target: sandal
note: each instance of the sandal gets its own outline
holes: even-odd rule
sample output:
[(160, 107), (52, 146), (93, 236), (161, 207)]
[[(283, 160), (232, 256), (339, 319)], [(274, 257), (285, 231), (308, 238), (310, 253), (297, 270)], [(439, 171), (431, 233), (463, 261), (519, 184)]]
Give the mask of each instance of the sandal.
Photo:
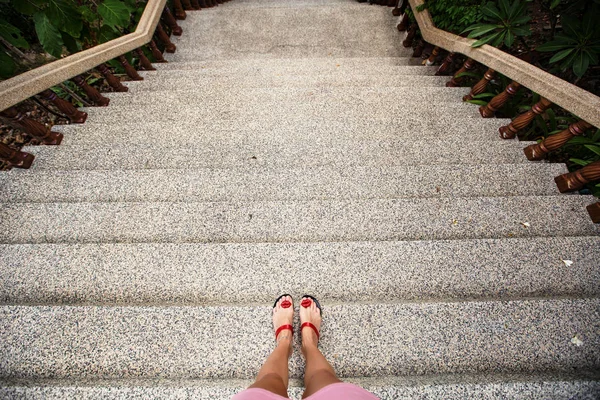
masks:
[[(292, 336), (293, 334), (293, 325), (289, 324), (284, 324), (277, 328), (275, 334), (275, 339), (277, 342), (277, 338), (280, 332), (284, 330), (288, 330), (292, 331)], [(284, 300), (281, 304), (281, 308), (286, 308), (293, 307), (293, 303), (287, 300)], [(291, 296), (290, 294), (283, 294), (276, 299), (273, 306), (273, 310), (277, 305), (277, 304), (281, 298), (282, 298), (286, 296), (292, 297)]]
[[(311, 306), (313, 302), (314, 302), (316, 306), (319, 310), (321, 317), (322, 315), (322, 309), (320, 304), (318, 300), (314, 297), (310, 295), (303, 295), (302, 298), (301, 307), (307, 308)], [(300, 331), (301, 332), (304, 327), (310, 327), (315, 333), (317, 337), (317, 341), (320, 337), (320, 333), (316, 326), (310, 322), (305, 322), (301, 324)]]

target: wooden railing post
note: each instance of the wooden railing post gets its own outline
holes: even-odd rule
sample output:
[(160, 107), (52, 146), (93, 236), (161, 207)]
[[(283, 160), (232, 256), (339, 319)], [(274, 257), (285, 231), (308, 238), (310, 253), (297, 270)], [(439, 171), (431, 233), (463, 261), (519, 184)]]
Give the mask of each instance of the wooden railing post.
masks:
[(432, 66), (434, 63), (439, 53), (440, 49), (438, 46), (434, 46), (430, 55), (426, 61), (423, 63), (427, 66)]
[(106, 106), (110, 103), (110, 99), (103, 96), (94, 88), (88, 84), (82, 76), (77, 76), (72, 78), (73, 82), (82, 89), (91, 100), (98, 106)]
[(580, 189), (588, 183), (593, 181), (600, 180), (600, 160), (589, 164), (576, 171), (558, 176), (554, 179), (561, 194), (562, 193), (573, 191)]
[(201, 9), (201, 5), (199, 4), (198, 0), (191, 0), (191, 5), (194, 10), (199, 10)]
[(450, 81), (446, 83), (446, 87), (456, 87), (460, 85), (460, 84), (464, 79), (464, 77), (459, 75), (471, 70), (475, 67), (476, 63), (473, 59), (469, 58), (467, 58), (463, 65), (454, 75)]
[(418, 29), (418, 25), (415, 23), (413, 23), (408, 30), (407, 36), (406, 37), (402, 44), (406, 48), (411, 47), (412, 45)]
[(165, 51), (169, 53), (174, 53), (176, 50), (176, 45), (171, 42), (169, 37), (165, 31), (160, 23), (157, 24), (156, 32), (159, 39), (165, 46)]
[(116, 78), (112, 73), (107, 65), (103, 64), (96, 67), (96, 68), (105, 78), (107, 82), (115, 91), (120, 92), (127, 92), (128, 88), (121, 83), (120, 79)]
[(167, 63), (167, 62), (164, 58), (162, 53), (158, 48), (155, 41), (151, 40), (149, 43), (150, 50), (151, 48), (152, 55), (157, 63)]
[(542, 97), (539, 102), (534, 105), (531, 109), (524, 113), (516, 117), (509, 125), (500, 127), (499, 130), (500, 137), (506, 139), (511, 139), (515, 137), (518, 132), (528, 126), (532, 122), (536, 115), (540, 115), (544, 113), (548, 108), (552, 106), (552, 103), (548, 100)]
[(52, 102), (59, 110), (67, 116), (72, 123), (84, 123), (87, 118), (87, 113), (78, 110), (69, 102), (59, 97), (51, 90), (48, 89), (40, 93), (40, 96), (47, 100)]
[(58, 145), (62, 142), (63, 136), (61, 133), (53, 132), (44, 125), (36, 121), (27, 118), (25, 114), (20, 112), (14, 107), (10, 107), (0, 113), (1, 116), (9, 120), (18, 128), (38, 139), (43, 143), (49, 145)]
[(493, 69), (489, 68), (484, 74), (483, 78), (473, 86), (469, 94), (468, 94), (463, 97), (463, 101), (467, 101), (472, 100), (475, 96), (480, 94), (484, 92), (487, 87), (489, 83), (494, 77), (496, 73)]
[(25, 169), (29, 169), (35, 157), (31, 154), (13, 149), (4, 143), (0, 142), (0, 159), (8, 163), (10, 166)]
[(398, 31), (402, 32), (406, 31), (408, 27), (409, 19), (407, 15), (405, 14), (404, 13), (398, 25), (397, 26)]
[(182, 28), (178, 25), (177, 21), (171, 12), (169, 8), (170, 7), (165, 6), (164, 10), (162, 15), (164, 20), (167, 25), (171, 30), (173, 35), (177, 36), (181, 36), (183, 32)]
[(585, 121), (579, 121), (572, 124), (566, 129), (558, 133), (549, 136), (537, 144), (530, 145), (523, 150), (528, 160), (534, 161), (543, 159), (549, 152), (559, 149), (575, 136), (580, 136), (593, 126)]
[(140, 65), (144, 70), (148, 71), (152, 71), (156, 70), (152, 65), (150, 61), (146, 56), (143, 50), (144, 49), (139, 48), (135, 50), (135, 54), (136, 54), (140, 61)]
[(175, 18), (179, 20), (185, 20), (187, 16), (187, 15), (182, 5), (181, 0), (173, 0), (173, 3)]
[(508, 101), (510, 97), (514, 96), (518, 91), (521, 86), (517, 81), (512, 81), (506, 88), (503, 92), (497, 95), (485, 106), (481, 106), (479, 109), (481, 115), (485, 118), (490, 118), (495, 116), (495, 112), (499, 110)]
[(190, 0), (181, 0), (184, 10), (193, 10), (193, 8)]
[(127, 75), (133, 80), (136, 81), (140, 81), (144, 79), (144, 78), (139, 75), (135, 69), (128, 61), (125, 56), (120, 56), (117, 58), (119, 62), (125, 69)]
[(435, 74), (437, 76), (447, 75), (447, 73), (452, 63), (456, 53), (450, 52), (446, 57), (438, 69)]
[(425, 43), (423, 40), (419, 40), (412, 53), (411, 57), (416, 58), (417, 58), (421, 57), (425, 47)]
[(590, 215), (591, 218), (594, 223), (600, 223), (600, 202), (597, 202), (597, 203), (587, 206), (587, 210)]

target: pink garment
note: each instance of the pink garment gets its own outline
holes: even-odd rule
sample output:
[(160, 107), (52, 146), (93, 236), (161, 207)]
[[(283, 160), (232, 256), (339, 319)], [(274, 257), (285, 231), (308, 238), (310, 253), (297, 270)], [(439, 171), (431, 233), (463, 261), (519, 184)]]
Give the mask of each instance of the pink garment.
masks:
[[(355, 385), (341, 382), (328, 385), (312, 395), (306, 398), (305, 400), (379, 400), (375, 395)], [(289, 400), (289, 399), (276, 394), (264, 389), (256, 388), (249, 388), (235, 395), (231, 400)]]

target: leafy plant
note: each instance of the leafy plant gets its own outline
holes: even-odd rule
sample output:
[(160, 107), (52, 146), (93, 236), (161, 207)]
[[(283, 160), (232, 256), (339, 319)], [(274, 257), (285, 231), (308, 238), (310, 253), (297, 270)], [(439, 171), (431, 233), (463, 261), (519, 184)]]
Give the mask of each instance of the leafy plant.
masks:
[(469, 26), (481, 21), (482, 17), (480, 9), (486, 0), (425, 0), (424, 4), (417, 7), (417, 11), (428, 10), (432, 16), (435, 26), (446, 31), (458, 34)]
[(582, 20), (570, 15), (565, 15), (561, 17), (563, 31), (557, 34), (553, 40), (537, 47), (537, 50), (541, 52), (556, 52), (549, 61), (550, 64), (558, 63), (559, 69), (563, 71), (572, 70), (578, 79), (583, 77), (591, 65), (598, 65), (600, 53), (600, 25), (597, 20), (600, 7), (595, 7), (589, 12), (585, 13)]
[(520, 0), (514, 0), (511, 5), (508, 0), (498, 0), (497, 4), (490, 2), (481, 7), (481, 11), (483, 18), (486, 22), (478, 23), (465, 29), (462, 33), (470, 32), (468, 38), (480, 38), (472, 44), (472, 47), (479, 47), (486, 43), (496, 47), (506, 46), (506, 48), (511, 48), (517, 37), (529, 36), (531, 33), (528, 23), (531, 18), (527, 14), (526, 3)]

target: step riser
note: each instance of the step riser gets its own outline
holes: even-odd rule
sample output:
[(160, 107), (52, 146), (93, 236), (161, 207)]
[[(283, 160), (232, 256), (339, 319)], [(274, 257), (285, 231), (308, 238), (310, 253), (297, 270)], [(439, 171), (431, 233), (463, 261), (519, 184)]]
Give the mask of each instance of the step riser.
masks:
[[(318, 294), (322, 301), (351, 302), (453, 300), (497, 298), (510, 299), (540, 296), (600, 296), (600, 275), (596, 263), (600, 256), (600, 237), (579, 238), (544, 238), (455, 241), (376, 242), (269, 244), (119, 244), (59, 245), (0, 245), (0, 270), (3, 284), (0, 288), (0, 298), (3, 304), (97, 304), (162, 305), (166, 304), (207, 305), (270, 303), (275, 293), (289, 293), (297, 299), (305, 293)], [(562, 260), (574, 261), (567, 267)], [(303, 271), (300, 275), (289, 271)]]
[[(406, 375), (418, 375), (436, 373), (516, 372), (593, 370), (600, 367), (597, 354), (600, 343), (600, 325), (596, 316), (600, 307), (599, 299), (503, 302), (337, 305), (323, 304), (325, 320), (321, 330), (320, 346), (340, 377)], [(0, 310), (1, 337), (2, 341), (0, 375), (6, 378), (186, 378), (253, 378), (273, 345), (270, 306), (218, 307), (36, 307), (2, 306)], [(297, 350), (290, 361), (290, 377), (299, 378), (304, 364)], [(579, 348), (570, 342), (575, 335), (584, 342)]]
[(341, 170), (328, 167), (293, 169), (269, 169), (252, 167), (239, 170), (225, 169), (126, 171), (97, 171), (6, 174), (0, 177), (0, 202), (138, 202), (142, 201), (173, 202), (291, 200), (332, 199), (409, 198), (499, 196), (559, 195), (552, 177), (568, 172), (562, 164), (525, 164), (521, 165), (416, 167), (373, 168), (357, 167)]
[[(62, 243), (136, 242), (280, 242), (416, 240), (554, 236), (558, 233), (567, 236), (597, 235), (600, 231), (582, 210), (595, 199), (591, 196), (548, 196), (542, 197), (471, 198), (322, 201), (197, 203), (93, 203), (1, 204), (0, 209), (0, 243)], [(527, 221), (530, 227), (522, 226)]]
[(258, 141), (251, 143), (207, 143), (201, 147), (168, 147), (149, 144), (145, 145), (134, 145), (130, 144), (111, 147), (99, 142), (95, 145), (49, 147), (45, 146), (27, 146), (24, 151), (34, 154), (36, 158), (30, 170), (88, 170), (101, 169), (108, 170), (178, 169), (219, 168), (253, 166), (285, 168), (328, 166), (340, 167), (361, 166), (382, 167), (420, 165), (430, 165), (529, 164), (521, 149), (532, 142), (481, 143), (477, 142), (442, 141), (433, 139), (429, 141), (395, 141), (391, 140), (343, 142), (339, 140), (326, 146), (308, 142), (290, 140), (284, 145), (269, 144)]

